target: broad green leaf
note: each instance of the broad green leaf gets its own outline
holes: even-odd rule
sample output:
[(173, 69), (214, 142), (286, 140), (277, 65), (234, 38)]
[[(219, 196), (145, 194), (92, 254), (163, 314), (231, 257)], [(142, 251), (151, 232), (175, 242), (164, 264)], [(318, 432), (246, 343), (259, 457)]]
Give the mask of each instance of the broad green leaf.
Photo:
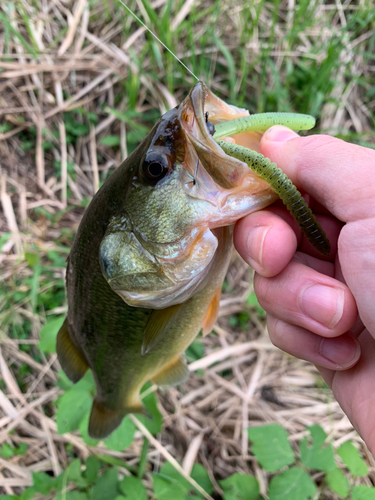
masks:
[(63, 390), (66, 391), (75, 387), (75, 384), (71, 381), (68, 378), (65, 373), (61, 370), (58, 371), (59, 378), (57, 382), (56, 383), (57, 386)]
[(278, 475), (273, 477), (270, 482), (269, 489), (269, 500), (312, 500), (314, 497), (317, 489), (315, 484), (307, 473), (297, 467), (293, 467)]
[(270, 472), (274, 472), (290, 464), (294, 463), (295, 459), (294, 453), (288, 440), (288, 434), (279, 424), (270, 424), (266, 425), (248, 428), (248, 435), (253, 444), (252, 447), (252, 451), (260, 464), (264, 469)]
[(129, 447), (132, 443), (134, 438), (135, 430), (135, 426), (131, 419), (127, 415), (122, 421), (119, 427), (107, 438), (104, 441), (105, 446), (110, 449), (117, 451), (122, 451)]
[(335, 492), (342, 497), (346, 498), (349, 492), (349, 484), (348, 480), (343, 472), (339, 468), (335, 468), (335, 469), (328, 471), (326, 475), (326, 481), (328, 486)]
[(35, 252), (25, 252), (25, 258), (27, 262), (27, 263), (30, 267), (34, 267), (39, 263), (40, 259), (40, 254)]
[(145, 488), (140, 479), (136, 477), (132, 476), (127, 476), (121, 481), (120, 485), (120, 489), (124, 495), (125, 498), (131, 500), (147, 500), (147, 493)]
[(53, 319), (46, 320), (48, 321), (43, 327), (40, 332), (40, 341), (38, 345), (41, 350), (45, 353), (52, 353), (56, 352), (56, 339), (58, 332), (62, 325), (64, 321), (65, 317), (64, 316), (60, 316)]
[(48, 474), (43, 472), (32, 472), (33, 482), (33, 487), (40, 493), (44, 495), (47, 495), (54, 488), (55, 484), (54, 478)]
[(110, 135), (105, 137), (100, 141), (100, 143), (101, 145), (110, 146), (110, 147), (119, 146), (121, 142), (121, 140), (119, 136), (114, 135)]
[(340, 446), (337, 450), (338, 454), (351, 473), (355, 476), (363, 476), (367, 475), (368, 471), (367, 465), (361, 457), (357, 449), (351, 441), (347, 441)]
[(160, 475), (173, 480), (183, 487), (186, 491), (192, 488), (191, 484), (176, 470), (170, 462), (165, 462), (163, 466), (161, 468), (159, 473)]
[(324, 443), (327, 437), (327, 435), (321, 426), (317, 424), (308, 427), (309, 430), (314, 444), (317, 446), (321, 446), (325, 444)]
[(28, 445), (27, 444), (22, 442), (19, 446), (15, 448), (15, 454), (20, 455), (21, 455), (25, 454), (28, 449)]
[(191, 477), (210, 495), (213, 491), (213, 486), (210, 478), (208, 473), (202, 464), (196, 463), (193, 467), (191, 474)]
[(185, 500), (186, 496), (186, 489), (182, 487), (172, 479), (163, 477), (157, 474), (152, 475), (154, 490), (154, 497), (158, 500)]
[(90, 446), (96, 446), (100, 440), (96, 439), (90, 437), (88, 433), (88, 426), (89, 422), (90, 414), (88, 411), (84, 416), (79, 424), (79, 430), (82, 438), (84, 442)]
[(56, 418), (58, 433), (61, 434), (72, 431), (78, 428), (80, 423), (84, 417), (90, 410), (92, 402), (92, 397), (87, 391), (72, 389), (64, 394), (59, 400)]
[(375, 500), (375, 487), (363, 485), (356, 485), (358, 486), (354, 486), (351, 495), (351, 500)]
[(219, 482), (219, 483), (223, 490), (223, 500), (257, 500), (259, 497), (259, 486), (257, 480), (253, 475), (236, 473), (231, 476)]
[[(171, 495), (177, 495), (177, 499), (181, 498), (188, 500), (186, 495), (189, 491), (191, 499), (202, 499), (203, 497), (201, 493), (197, 492), (191, 484), (167, 461), (160, 470), (157, 478), (154, 478), (155, 491), (155, 495), (158, 494), (161, 500), (166, 500), (173, 497)], [(204, 489), (209, 493), (213, 492), (213, 487), (207, 472), (201, 464), (195, 464), (192, 470), (191, 477)], [(166, 487), (168, 491), (164, 491)]]
[(87, 486), (87, 480), (82, 475), (81, 465), (81, 461), (78, 459), (74, 459), (70, 464), (68, 468), (68, 479), (74, 482), (78, 487), (82, 487), (83, 488)]
[(328, 471), (335, 468), (333, 449), (330, 443), (324, 446), (324, 442), (326, 438), (326, 435), (323, 429), (319, 425), (315, 425), (309, 428), (311, 436), (312, 444), (309, 445), (307, 436), (300, 443), (300, 457), (303, 464), (310, 469), (324, 471)]
[(83, 476), (85, 477), (88, 484), (91, 484), (95, 482), (98, 476), (98, 474), (100, 467), (100, 462), (97, 458), (93, 456), (89, 456), (86, 460), (85, 464), (86, 468), (84, 472), (83, 471)]
[(89, 496), (90, 500), (114, 500), (120, 493), (118, 486), (118, 476), (117, 469), (113, 468), (109, 468), (103, 475), (99, 477), (95, 485), (91, 488)]
[(84, 390), (93, 394), (94, 394), (95, 388), (95, 383), (93, 374), (91, 370), (87, 370), (87, 371), (83, 377), (77, 383), (73, 385), (74, 389), (79, 390)]
[(5, 458), (11, 458), (15, 453), (15, 451), (14, 447), (7, 443), (4, 443), (1, 447), (0, 451), (0, 455)]
[(179, 473), (168, 461), (161, 467), (159, 474), (153, 474), (154, 494), (155, 498), (159, 500), (185, 500), (186, 494), (192, 487), (188, 481), (182, 476)]
[(26, 488), (19, 497), (15, 497), (18, 499), (16, 500), (29, 500), (33, 499), (38, 491), (36, 487), (35, 486), (31, 486), (31, 487)]
[[(136, 418), (143, 423), (148, 430), (153, 434), (157, 434), (161, 432), (163, 419), (161, 414), (157, 406), (157, 397), (155, 393), (156, 392), (152, 392), (141, 400), (152, 417), (153, 418), (149, 418), (143, 415), (136, 415)], [(147, 383), (142, 389), (141, 393), (148, 389), (151, 384)]]
[(187, 349), (185, 352), (186, 356), (189, 360), (195, 361), (202, 358), (204, 354), (204, 346), (201, 342), (197, 341), (194, 341)]

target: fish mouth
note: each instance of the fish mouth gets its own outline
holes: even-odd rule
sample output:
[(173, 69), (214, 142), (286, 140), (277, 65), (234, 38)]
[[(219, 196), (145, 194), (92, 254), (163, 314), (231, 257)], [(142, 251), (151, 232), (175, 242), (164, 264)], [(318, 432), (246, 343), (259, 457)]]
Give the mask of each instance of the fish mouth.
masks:
[(187, 98), (182, 104), (181, 124), (185, 131), (187, 138), (192, 145), (198, 157), (200, 162), (206, 171), (219, 187), (226, 189), (230, 189), (236, 186), (240, 183), (248, 169), (245, 168), (244, 163), (227, 155), (214, 140), (208, 129), (206, 116), (213, 125), (225, 121), (250, 114), (245, 110), (231, 107), (212, 94), (203, 82), (198, 82), (191, 90)]
[[(207, 118), (214, 125), (249, 115), (249, 111), (227, 104), (212, 93), (203, 82), (198, 82), (191, 90), (188, 96), (182, 104), (180, 121), (188, 140), (188, 145), (186, 154), (185, 167), (194, 178), (194, 183), (189, 184), (189, 197), (207, 202), (206, 209), (209, 215), (208, 227), (213, 228), (234, 223), (240, 218), (252, 212), (266, 207), (278, 198), (273, 189), (243, 162), (226, 154), (213, 138), (207, 125)], [(248, 132), (235, 135), (228, 139), (232, 142), (259, 152), (262, 133), (258, 132)], [(195, 167), (194, 173), (191, 166)]]

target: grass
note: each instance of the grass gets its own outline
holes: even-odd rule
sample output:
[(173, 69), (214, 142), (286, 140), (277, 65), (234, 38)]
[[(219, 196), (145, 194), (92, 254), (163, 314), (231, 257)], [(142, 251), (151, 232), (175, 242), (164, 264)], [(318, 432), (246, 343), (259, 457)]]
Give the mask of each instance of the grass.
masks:
[[(192, 376), (183, 386), (160, 393), (158, 411), (152, 387), (146, 397), (162, 429), (138, 426), (129, 419), (120, 432), (124, 448), (116, 449), (118, 442), (92, 443), (85, 433), (86, 406), (74, 421), (65, 421), (70, 397), (91, 397), (92, 380), (75, 389), (61, 376), (53, 345), (57, 326), (67, 312), (64, 291), (65, 261), (82, 213), (97, 188), (129, 152), (135, 148), (161, 113), (182, 101), (195, 79), (132, 18), (117, 1), (105, 0), (55, 1), (16, 0), (0, 4), (0, 186), (2, 214), (0, 218), (0, 260), (2, 272), (0, 287), (0, 494), (50, 498), (63, 486), (68, 490), (56, 498), (100, 498), (109, 486), (115, 498), (128, 498), (127, 492), (139, 487), (139, 498), (165, 498), (177, 483), (186, 485), (172, 498), (188, 498), (189, 487), (176, 475), (173, 458), (181, 464), (186, 477), (190, 475), (216, 499), (229, 499), (234, 484), (242, 484), (235, 474), (257, 477), (261, 496), (266, 496), (273, 477), (250, 453), (247, 428), (275, 421), (286, 429), (296, 457), (302, 439), (310, 434), (306, 427), (320, 423), (335, 450), (351, 440), (367, 461), (368, 473), (350, 484), (370, 487), (374, 481), (374, 462), (313, 367), (280, 353), (267, 339), (263, 314), (253, 294), (250, 269), (234, 256), (225, 284), (219, 319), (213, 334), (197, 341), (188, 351)], [(371, 1), (336, 3), (317, 1), (284, 2), (199, 0), (195, 2), (142, 0), (128, 4), (172, 51), (221, 98), (252, 111), (291, 111), (309, 113), (319, 118), (317, 130), (374, 148), (375, 87), (374, 82), (375, 9)], [(320, 499), (346, 498), (328, 489), (322, 472), (309, 472)], [(349, 470), (340, 462), (340, 471), (351, 481)]]

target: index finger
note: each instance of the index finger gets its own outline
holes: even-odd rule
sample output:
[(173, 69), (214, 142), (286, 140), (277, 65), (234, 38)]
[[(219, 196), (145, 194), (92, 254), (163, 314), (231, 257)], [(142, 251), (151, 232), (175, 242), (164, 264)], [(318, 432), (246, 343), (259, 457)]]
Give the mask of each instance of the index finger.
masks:
[(311, 195), (341, 221), (346, 222), (374, 217), (375, 213), (375, 206), (373, 202), (375, 195), (375, 151), (367, 148), (347, 143), (345, 141), (324, 135), (317, 135), (306, 137), (300, 137), (294, 132), (284, 126), (274, 126), (265, 132), (261, 140), (261, 150), (262, 154), (274, 161), (291, 179), (298, 187)]

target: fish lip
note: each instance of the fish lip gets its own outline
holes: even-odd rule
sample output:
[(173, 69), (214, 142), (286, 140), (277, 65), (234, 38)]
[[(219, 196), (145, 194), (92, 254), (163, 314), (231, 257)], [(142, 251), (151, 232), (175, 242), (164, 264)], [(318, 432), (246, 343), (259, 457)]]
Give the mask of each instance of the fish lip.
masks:
[(205, 103), (209, 92), (207, 87), (202, 81), (198, 81), (194, 86), (191, 91), (189, 96), (193, 110), (196, 123), (199, 129), (199, 133), (203, 136), (203, 140), (208, 142), (210, 146), (215, 149), (219, 147), (213, 138), (213, 137), (208, 131), (206, 126), (205, 111)]
[[(227, 155), (214, 139), (207, 129), (205, 113), (205, 108), (212, 113), (212, 122), (213, 124), (248, 114), (247, 110), (242, 110), (228, 105), (209, 91), (207, 87), (203, 82), (199, 81), (194, 86), (185, 100), (181, 109), (180, 121), (189, 142), (195, 151), (195, 156), (219, 189), (231, 189), (238, 186), (242, 181), (249, 170), (246, 164), (239, 160), (231, 156)], [(231, 112), (233, 116), (227, 117)]]

